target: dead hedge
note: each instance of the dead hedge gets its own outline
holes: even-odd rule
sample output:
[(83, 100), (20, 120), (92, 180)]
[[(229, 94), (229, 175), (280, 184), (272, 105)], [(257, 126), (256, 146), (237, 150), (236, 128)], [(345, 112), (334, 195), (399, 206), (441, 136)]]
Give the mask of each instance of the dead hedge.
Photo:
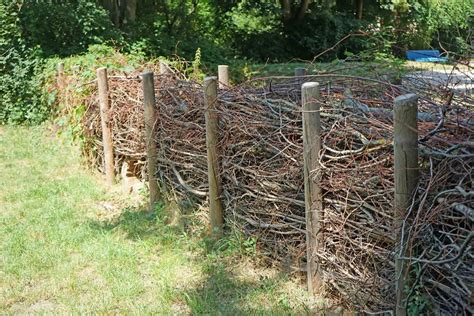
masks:
[[(442, 314), (473, 314), (472, 301), (474, 255), (472, 249), (474, 210), (473, 172), (474, 152), (473, 132), (474, 124), (472, 94), (458, 93), (446, 87), (424, 83), (421, 79), (408, 86), (394, 85), (380, 80), (331, 74), (315, 76), (260, 78), (219, 92), (218, 105), (220, 138), (219, 152), (226, 226), (256, 238), (260, 255), (296, 273), (304, 272), (306, 258), (301, 95), (301, 83), (311, 81), (319, 81), (323, 140), (320, 170), (323, 188), (323, 250), (315, 254), (321, 264), (326, 295), (359, 311), (378, 312), (392, 309), (394, 296), (396, 247), (401, 241), (395, 238), (398, 227), (394, 227), (393, 122), (393, 99), (412, 90), (420, 96), (418, 118), (421, 178), (403, 226), (408, 251), (404, 259), (410, 263), (412, 286), (408, 289), (409, 301), (424, 300), (433, 310)], [(158, 113), (156, 138), (159, 155), (159, 183), (166, 196), (199, 204), (207, 204), (207, 164), (202, 86), (175, 73), (155, 77), (155, 89)], [(136, 72), (128, 77), (113, 77), (109, 78), (114, 153), (117, 172), (124, 161), (133, 166), (134, 174), (144, 180), (146, 158), (141, 84)], [(82, 123), (86, 144), (84, 151), (90, 162), (100, 170), (102, 166), (101, 131), (96, 92), (92, 89)]]

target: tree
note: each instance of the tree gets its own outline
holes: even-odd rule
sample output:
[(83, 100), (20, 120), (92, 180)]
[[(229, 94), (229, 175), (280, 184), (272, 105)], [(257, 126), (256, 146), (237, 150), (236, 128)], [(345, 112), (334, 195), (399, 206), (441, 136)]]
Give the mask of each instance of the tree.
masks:
[(280, 0), (280, 3), (282, 11), (282, 19), (285, 24), (301, 22), (304, 18), (305, 15), (309, 8), (309, 6), (312, 1), (310, 0), (302, 0), (298, 1), (286, 0)]
[(138, 0), (98, 0), (99, 4), (103, 7), (109, 11), (110, 18), (116, 27), (121, 27), (128, 23), (135, 22), (137, 15), (137, 6)]
[(356, 11), (355, 9), (357, 19), (360, 20), (362, 20), (363, 12), (363, 0), (356, 0)]

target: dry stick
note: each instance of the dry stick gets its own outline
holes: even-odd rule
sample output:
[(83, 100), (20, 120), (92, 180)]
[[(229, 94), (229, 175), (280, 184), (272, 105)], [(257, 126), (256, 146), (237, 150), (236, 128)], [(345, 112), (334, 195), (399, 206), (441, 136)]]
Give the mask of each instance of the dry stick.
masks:
[(218, 136), (218, 124), (219, 118), (215, 108), (216, 108), (217, 98), (217, 77), (207, 77), (204, 81), (204, 97), (206, 129), (206, 140), (207, 154), (208, 170), (209, 192), (210, 214), (211, 234), (217, 238), (221, 237), (223, 232), (223, 210), (220, 197), (222, 190), (219, 175), (219, 165), (217, 152)]
[(408, 263), (400, 258), (405, 256), (405, 243), (403, 229), (403, 223), (406, 215), (406, 211), (410, 205), (412, 196), (417, 185), (419, 172), (418, 159), (418, 151), (417, 106), (418, 97), (414, 94), (408, 94), (397, 97), (394, 101), (394, 162), (395, 184), (395, 199), (394, 203), (395, 211), (395, 227), (397, 230), (397, 240), (401, 242), (397, 251), (397, 255), (395, 264), (396, 274), (396, 315), (406, 315), (406, 293), (404, 292), (408, 277)]
[(361, 31), (358, 31), (358, 33), (352, 33), (348, 34), (342, 38), (342, 39), (337, 42), (331, 47), (322, 52), (312, 58), (311, 64), (314, 64), (318, 58), (330, 51), (334, 50), (336, 47), (349, 38), (353, 36), (369, 36), (369, 34)]
[(319, 97), (319, 84), (315, 82), (309, 82), (302, 85), (303, 125), (303, 134), (304, 176), (304, 183), (306, 223), (307, 264), (307, 284), (310, 295), (314, 295), (322, 287), (322, 281), (320, 276), (319, 265), (315, 258), (314, 253), (319, 251), (321, 243), (322, 237), (320, 224), (322, 220), (322, 195), (320, 183), (321, 179), (319, 157), (321, 146), (321, 135), (320, 106), (317, 101)]
[(110, 108), (108, 86), (107, 69), (104, 67), (97, 69), (98, 87), (99, 99), (100, 113), (102, 133), (103, 142), (104, 158), (104, 164), (106, 179), (106, 181), (109, 186), (113, 185), (115, 178), (113, 146), (112, 133), (110, 122), (109, 113)]
[(229, 71), (229, 66), (227, 65), (218, 65), (218, 75), (219, 85), (219, 89), (225, 89), (229, 87), (230, 86)]
[(154, 210), (156, 204), (161, 198), (156, 177), (158, 157), (157, 146), (155, 139), (156, 131), (156, 126), (157, 116), (155, 95), (154, 86), (154, 73), (149, 71), (141, 74), (143, 86), (144, 106), (144, 115), (146, 134), (146, 149), (147, 157), (148, 175), (150, 199), (150, 211)]

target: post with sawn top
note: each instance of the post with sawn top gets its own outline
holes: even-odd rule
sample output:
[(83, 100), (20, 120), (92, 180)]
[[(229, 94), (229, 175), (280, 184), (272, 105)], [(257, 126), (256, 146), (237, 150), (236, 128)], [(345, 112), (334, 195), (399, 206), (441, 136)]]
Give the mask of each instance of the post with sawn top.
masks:
[(144, 114), (146, 138), (147, 165), (150, 200), (150, 211), (154, 211), (156, 205), (161, 198), (158, 184), (156, 176), (157, 176), (158, 150), (156, 141), (157, 119), (156, 102), (154, 86), (154, 74), (150, 70), (141, 74), (143, 89)]
[(226, 89), (230, 87), (229, 65), (218, 65), (218, 73), (219, 89)]
[(407, 210), (410, 206), (414, 192), (417, 186), (419, 173), (418, 158), (418, 151), (417, 106), (418, 97), (414, 94), (408, 94), (397, 97), (394, 101), (394, 152), (395, 198), (394, 202), (395, 214), (395, 221), (394, 225), (397, 232), (397, 244), (395, 260), (396, 284), (396, 316), (406, 315), (406, 287), (408, 284), (408, 263), (399, 257), (405, 257), (406, 247), (407, 243), (404, 224)]
[(208, 171), (209, 193), (210, 223), (211, 235), (216, 238), (220, 238), (223, 233), (223, 209), (221, 199), (221, 192), (222, 192), (219, 174), (219, 164), (217, 151), (219, 127), (219, 117), (216, 111), (217, 101), (217, 87), (218, 81), (216, 77), (207, 77), (204, 81), (204, 106), (206, 126), (206, 141), (207, 153)]
[(319, 291), (322, 285), (322, 280), (320, 272), (320, 267), (316, 255), (320, 248), (322, 243), (322, 237), (321, 224), (323, 215), (320, 165), (321, 133), (320, 105), (318, 101), (320, 95), (319, 84), (315, 82), (309, 82), (303, 84), (301, 89), (302, 93), (303, 146), (304, 164), (304, 182), (305, 204), (306, 230), (307, 260), (307, 286), (309, 292), (312, 296)]
[(103, 148), (104, 156), (104, 166), (106, 178), (106, 182), (108, 186), (114, 185), (115, 177), (114, 160), (112, 132), (110, 124), (110, 104), (108, 86), (108, 82), (107, 69), (104, 67), (97, 69), (98, 90), (102, 135)]

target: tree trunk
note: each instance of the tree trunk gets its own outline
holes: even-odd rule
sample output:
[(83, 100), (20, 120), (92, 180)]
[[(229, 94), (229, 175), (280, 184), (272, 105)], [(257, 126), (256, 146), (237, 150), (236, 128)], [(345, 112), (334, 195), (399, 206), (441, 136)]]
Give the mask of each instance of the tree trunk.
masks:
[(281, 8), (282, 6), (283, 21), (287, 21), (291, 20), (292, 15), (291, 4), (291, 0), (280, 0)]
[(121, 25), (122, 19), (123, 14), (121, 12), (125, 11), (123, 10), (122, 9), (124, 0), (100, 0), (99, 2), (108, 12), (109, 10), (109, 15), (110, 19), (117, 28)]
[(362, 20), (363, 14), (363, 0), (356, 0), (356, 17), (358, 20)]
[(312, 0), (303, 0), (301, 3), (296, 19), (296, 22), (298, 22), (302, 21), (311, 1)]
[(126, 0), (126, 8), (125, 15), (124, 24), (130, 22), (132, 23), (135, 22), (136, 18), (137, 2), (137, 0)]

